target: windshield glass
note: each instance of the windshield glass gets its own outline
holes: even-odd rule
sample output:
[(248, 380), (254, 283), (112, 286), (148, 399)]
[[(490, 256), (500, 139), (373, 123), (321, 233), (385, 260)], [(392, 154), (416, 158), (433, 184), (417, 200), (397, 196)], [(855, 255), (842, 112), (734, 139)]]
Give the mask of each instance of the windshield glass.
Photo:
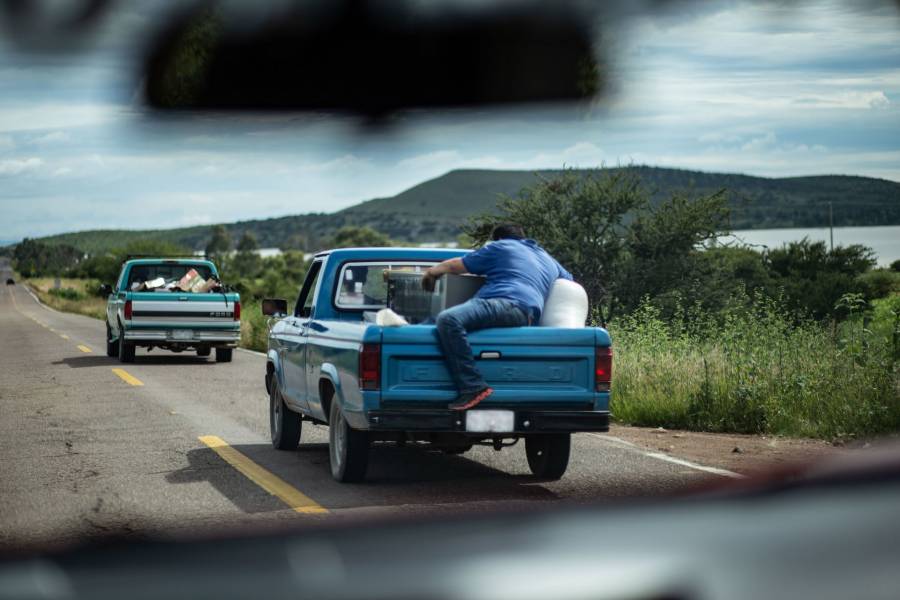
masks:
[[(215, 539), (384, 522), (391, 531), (402, 521), (587, 507), (590, 514), (669, 503), (674, 496), (790, 478), (842, 459), (863, 460), (900, 434), (900, 7), (896, 0), (557, 0), (144, 0), (0, 0), (0, 490), (0, 598), (9, 554), (110, 538), (136, 542), (202, 537)], [(443, 559), (460, 594), (383, 593), (377, 597), (464, 597), (506, 564), (522, 571), (498, 596), (553, 598), (570, 573), (641, 577), (643, 565), (618, 571), (632, 549), (653, 551), (653, 536), (610, 547), (612, 561), (560, 550), (567, 568), (524, 562), (539, 537), (509, 535), (514, 547), (499, 563), (475, 555), (495, 540), (488, 528)], [(351, 544), (294, 546), (247, 569), (289, 569), (284, 590), (315, 596), (329, 578), (364, 572), (376, 582), (432, 582), (414, 562), (424, 536), (396, 555), (405, 577), (357, 569)], [(830, 547), (810, 532), (854, 524), (809, 514), (807, 536), (790, 543), (820, 553)], [(634, 598), (682, 597), (723, 588), (685, 582), (682, 588), (621, 593)], [(196, 573), (188, 558), (219, 565), (210, 553), (187, 553), (184, 573)], [(738, 519), (711, 519), (709, 531), (731, 531), (724, 525)], [(691, 532), (660, 530), (658, 537), (679, 541)], [(701, 565), (683, 573), (731, 573)], [(82, 590), (51, 580), (48, 590)]]

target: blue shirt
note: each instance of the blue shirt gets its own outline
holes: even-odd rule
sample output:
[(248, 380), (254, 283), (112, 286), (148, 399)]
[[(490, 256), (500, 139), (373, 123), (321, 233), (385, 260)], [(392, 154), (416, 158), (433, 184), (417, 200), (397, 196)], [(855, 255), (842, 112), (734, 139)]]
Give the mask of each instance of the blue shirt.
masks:
[(477, 294), (478, 299), (501, 298), (511, 301), (533, 318), (535, 322), (539, 319), (550, 290), (556, 279), (561, 278), (572, 280), (573, 276), (532, 239), (503, 239), (489, 244), (463, 257), (463, 263), (469, 273), (485, 276), (486, 281)]

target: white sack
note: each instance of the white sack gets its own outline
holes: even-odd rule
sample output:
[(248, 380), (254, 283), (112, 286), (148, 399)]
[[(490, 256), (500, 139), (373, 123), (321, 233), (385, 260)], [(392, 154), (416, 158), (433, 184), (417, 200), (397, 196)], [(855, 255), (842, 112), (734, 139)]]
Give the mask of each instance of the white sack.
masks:
[(540, 322), (540, 326), (567, 328), (584, 328), (588, 313), (588, 297), (583, 287), (575, 282), (560, 278), (555, 281), (545, 303)]
[(380, 326), (393, 327), (407, 325), (409, 324), (403, 317), (392, 310), (387, 308), (379, 310), (376, 314), (375, 319), (376, 324)]

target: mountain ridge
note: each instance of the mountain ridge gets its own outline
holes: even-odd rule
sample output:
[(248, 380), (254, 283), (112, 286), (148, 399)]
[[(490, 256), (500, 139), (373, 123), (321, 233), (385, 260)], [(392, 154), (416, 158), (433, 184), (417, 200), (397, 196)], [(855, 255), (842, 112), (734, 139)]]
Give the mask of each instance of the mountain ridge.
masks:
[[(311, 213), (225, 223), (234, 243), (246, 231), (253, 233), (262, 247), (294, 248), (312, 250), (324, 247), (336, 230), (347, 225), (368, 225), (399, 241), (418, 243), (454, 241), (460, 233), (459, 227), (468, 217), (493, 210), (502, 195), (513, 196), (542, 177), (551, 177), (564, 173), (563, 169), (512, 171), (481, 169), (457, 169), (415, 185), (393, 196), (373, 198), (332, 213)], [(823, 175), (771, 178), (734, 173), (718, 173), (644, 166), (609, 168), (635, 171), (656, 201), (675, 192), (690, 190), (697, 194), (708, 194), (724, 188), (728, 190), (733, 229), (755, 229), (787, 227), (815, 227), (827, 225), (829, 203), (834, 207), (834, 226), (900, 225), (900, 183), (871, 177), (848, 175)], [(98, 253), (125, 246), (130, 241), (138, 239), (163, 240), (202, 250), (209, 238), (212, 224), (172, 229), (142, 230), (105, 229), (66, 233), (37, 238), (48, 243), (68, 244), (90, 253)], [(578, 176), (598, 169), (567, 169)]]

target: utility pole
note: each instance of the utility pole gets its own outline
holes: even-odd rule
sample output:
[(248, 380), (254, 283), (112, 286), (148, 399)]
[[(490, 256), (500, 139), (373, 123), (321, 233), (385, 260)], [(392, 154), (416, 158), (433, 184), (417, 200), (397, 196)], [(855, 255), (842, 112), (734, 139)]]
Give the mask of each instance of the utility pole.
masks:
[(829, 222), (830, 244), (830, 250), (832, 253), (834, 248), (833, 241), (833, 204), (830, 200), (829, 205)]

